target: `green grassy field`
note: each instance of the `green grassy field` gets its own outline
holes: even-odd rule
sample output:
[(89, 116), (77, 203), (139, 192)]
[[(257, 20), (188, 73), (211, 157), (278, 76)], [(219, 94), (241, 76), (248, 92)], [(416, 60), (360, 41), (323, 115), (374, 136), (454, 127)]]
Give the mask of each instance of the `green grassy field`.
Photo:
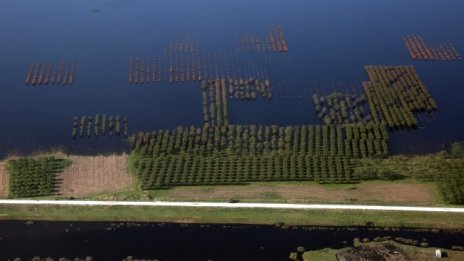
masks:
[(339, 226), (359, 226), (400, 227), (441, 228), (464, 228), (464, 219), (462, 214), (440, 213), (425, 213), (368, 211), (334, 210), (284, 210), (262, 209), (236, 209), (181, 207), (145, 207), (101, 206), (96, 207), (80, 206), (46, 206), (42, 205), (28, 206), (8, 206), (2, 205), (0, 209), (0, 219), (7, 220), (49, 220), (58, 221), (62, 220), (71, 221), (128, 221), (173, 222), (200, 223), (232, 223), (255, 224), (275, 224), (296, 225)]
[(415, 205), (430, 206), (445, 205), (439, 194), (435, 182), (425, 182), (409, 179), (396, 181), (368, 181), (357, 184), (319, 184), (315, 182), (303, 181), (285, 182), (256, 182), (244, 185), (198, 186), (181, 186), (165, 189), (150, 190), (146, 191), (134, 190), (116, 193), (105, 193), (92, 196), (86, 199), (103, 200), (129, 200), (133, 201), (142, 200), (191, 201), (227, 201), (232, 198), (245, 202), (295, 203), (318, 203), (363, 204), (398, 205)]

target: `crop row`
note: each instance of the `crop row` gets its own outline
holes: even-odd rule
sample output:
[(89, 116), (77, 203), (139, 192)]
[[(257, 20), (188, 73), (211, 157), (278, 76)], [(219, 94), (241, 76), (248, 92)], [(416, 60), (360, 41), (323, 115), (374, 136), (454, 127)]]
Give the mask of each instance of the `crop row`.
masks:
[(37, 158), (39, 159), (29, 158), (23, 158), (15, 160), (9, 160), (7, 164), (7, 169), (10, 174), (10, 194), (15, 197), (43, 196), (55, 194), (56, 193), (57, 179), (57, 174), (63, 171), (66, 167), (70, 165), (69, 161), (52, 157)]
[(256, 181), (296, 181), (300, 180), (315, 181), (322, 183), (350, 183), (358, 180), (353, 176), (350, 159), (345, 157), (337, 156), (314, 156), (298, 154), (282, 155), (254, 155), (230, 156), (226, 157), (218, 155), (196, 157), (189, 154), (182, 153), (177, 155), (167, 155), (154, 158), (148, 157), (140, 159), (134, 164), (142, 189), (149, 189), (182, 185), (207, 185), (230, 184), (241, 184)]

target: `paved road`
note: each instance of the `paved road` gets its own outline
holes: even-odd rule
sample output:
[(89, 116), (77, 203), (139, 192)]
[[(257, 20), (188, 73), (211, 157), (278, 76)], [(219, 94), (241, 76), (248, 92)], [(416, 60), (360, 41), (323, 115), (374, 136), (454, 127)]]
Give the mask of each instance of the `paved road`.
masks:
[(164, 206), (175, 207), (201, 207), (224, 208), (250, 208), (273, 209), (284, 209), (327, 210), (364, 210), (387, 211), (426, 212), (435, 212), (464, 213), (464, 208), (436, 207), (401, 206), (358, 205), (338, 204), (287, 204), (265, 203), (235, 203), (213, 202), (182, 202), (160, 201), (92, 201), (70, 200), (0, 200), (0, 205), (63, 205), (86, 206), (149, 206), (160, 207)]

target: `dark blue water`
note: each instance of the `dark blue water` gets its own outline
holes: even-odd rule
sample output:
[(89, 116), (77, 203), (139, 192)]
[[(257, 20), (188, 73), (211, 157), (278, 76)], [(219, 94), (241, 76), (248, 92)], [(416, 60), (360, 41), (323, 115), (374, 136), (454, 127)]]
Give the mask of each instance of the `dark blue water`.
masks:
[(1, 221), (0, 226), (0, 260), (5, 260), (20, 256), (24, 260), (28, 260), (34, 256), (68, 257), (69, 258), (91, 256), (100, 261), (115, 260), (120, 260), (130, 255), (140, 258), (157, 258), (161, 260), (213, 260), (217, 261), (222, 260), (239, 261), (246, 260), (278, 261), (287, 260), (290, 253), (295, 251), (298, 246), (303, 246), (308, 250), (317, 250), (325, 248), (340, 248), (352, 246), (354, 238), (368, 238), (372, 240), (376, 237), (401, 237), (429, 243), (429, 247), (450, 248), (454, 245), (461, 245), (464, 241), (464, 233), (455, 231), (443, 231), (439, 233), (433, 233), (429, 231), (402, 230), (386, 231), (382, 228), (354, 228), (336, 227), (324, 228), (298, 227), (283, 229), (271, 226), (239, 225), (214, 225), (141, 223), (97, 222), (36, 222), (31, 225), (16, 221)]
[[(171, 42), (188, 37), (197, 39), (202, 53), (231, 53), (236, 49), (236, 37), (244, 34), (265, 36), (269, 27), (279, 25), (283, 27), (289, 48), (290, 63), (262, 62), (273, 85), (284, 82), (284, 87), (299, 92), (312, 86), (313, 82), (345, 82), (359, 84), (367, 79), (363, 69), (364, 64), (399, 65), (412, 63), (438, 103), (439, 109), (430, 121), (425, 115), (420, 128), (412, 132), (401, 131), (391, 134), (392, 152), (421, 153), (439, 150), (451, 141), (464, 139), (464, 124), (461, 119), (464, 106), (464, 62), (412, 62), (401, 39), (401, 34), (417, 34), (430, 41), (450, 40), (460, 52), (464, 54), (464, 37), (462, 33), (464, 2), (451, 0), (375, 1), (349, 0), (317, 1), (249, 0), (227, 1), (201, 0), (150, 1), (146, 0), (122, 1), (2, 0), (0, 4), (0, 94), (0, 156), (10, 153), (62, 148), (73, 152), (92, 153), (127, 150), (127, 145), (120, 139), (110, 137), (71, 140), (72, 117), (100, 113), (128, 116), (130, 132), (202, 124), (201, 92), (198, 84), (171, 84), (167, 82), (142, 86), (128, 85), (128, 60), (131, 55), (161, 56), (165, 47)], [(309, 96), (300, 98), (275, 98), (271, 101), (230, 102), (231, 123), (282, 124), (318, 123)], [(50, 86), (24, 87), (24, 79), (30, 63), (56, 63), (62, 59), (68, 62), (75, 59), (77, 63), (76, 82), (70, 87)]]

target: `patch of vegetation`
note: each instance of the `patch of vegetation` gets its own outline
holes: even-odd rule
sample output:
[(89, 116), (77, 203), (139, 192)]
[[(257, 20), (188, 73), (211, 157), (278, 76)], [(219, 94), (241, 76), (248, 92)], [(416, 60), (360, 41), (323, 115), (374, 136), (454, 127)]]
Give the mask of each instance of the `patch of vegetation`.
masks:
[(282, 197), (279, 193), (271, 191), (265, 191), (267, 192), (263, 192), (262, 195), (263, 198), (273, 200), (277, 199), (281, 199)]
[(366, 123), (371, 122), (372, 119), (369, 113), (368, 107), (366, 107), (367, 101), (366, 96), (346, 93), (333, 92), (326, 96), (320, 96), (316, 94), (312, 95), (313, 102), (318, 118), (326, 124), (336, 124), (359, 123)]
[(0, 219), (7, 220), (47, 220), (58, 221), (62, 220), (85, 221), (136, 221), (192, 223), (245, 224), (276, 224), (281, 223), (287, 225), (344, 226), (366, 226), (367, 222), (371, 222), (379, 227), (407, 227), (420, 228), (459, 229), (464, 227), (464, 220), (461, 213), (430, 213), (416, 212), (348, 210), (304, 210), (270, 209), (235, 209), (213, 208), (183, 207), (148, 207), (114, 206), (54, 206), (40, 205), (24, 206), (0, 205)]
[(456, 150), (450, 155), (445, 152), (423, 156), (393, 156), (385, 159), (367, 158), (356, 160), (354, 164), (354, 175), (363, 180), (373, 180), (377, 179), (386, 180), (396, 180), (400, 179), (411, 178), (423, 181), (436, 181), (440, 192), (445, 202), (453, 204), (464, 204), (464, 157), (452, 157), (459, 150), (458, 145), (454, 145)]
[[(435, 260), (435, 248), (421, 247), (406, 245), (389, 240), (390, 241), (378, 242), (369, 242), (367, 243), (355, 242), (353, 247), (348, 247), (340, 249), (332, 249), (328, 248), (319, 250), (303, 252), (303, 260), (321, 260), (325, 261), (348, 260), (431, 260), (429, 261)], [(463, 260), (464, 256), (464, 252), (445, 249), (441, 251), (447, 254), (447, 260)]]
[[(106, 114), (101, 115), (97, 113), (93, 116), (95, 117), (89, 116), (74, 117), (73, 119), (72, 138), (83, 137), (85, 136), (90, 137), (93, 135), (97, 137), (100, 136), (105, 136), (108, 130), (110, 136), (113, 136), (113, 132), (116, 136), (120, 136), (122, 131), (122, 133), (126, 139), (128, 135), (128, 120), (126, 116), (122, 118), (118, 115), (116, 116), (110, 115), (108, 119)], [(121, 125), (121, 120), (123, 125), (123, 132)]]
[(453, 204), (464, 204), (464, 159), (458, 159), (453, 161), (447, 161), (443, 163), (442, 170), (438, 176), (438, 187), (445, 201), (445, 202)]
[(141, 188), (146, 189), (184, 185), (241, 184), (254, 181), (273, 181), (312, 180), (322, 183), (351, 183), (359, 180), (352, 173), (351, 158), (384, 156), (388, 154), (388, 133), (383, 125), (347, 125), (343, 126), (325, 125), (280, 126), (244, 125), (212, 126), (206, 124), (201, 128), (193, 127), (188, 128), (178, 127), (173, 130), (160, 130), (149, 133), (140, 133), (130, 138), (133, 148), (129, 168), (136, 173), (141, 182)]
[(236, 79), (230, 78), (228, 82), (229, 84), (229, 94), (231, 99), (245, 101), (255, 101), (260, 95), (264, 99), (270, 100), (272, 97), (270, 82), (269, 80), (261, 81), (257, 79), (252, 78), (248, 79)]
[(57, 180), (57, 174), (61, 172), (71, 164), (71, 161), (66, 159), (57, 159), (53, 157), (43, 157), (41, 158), (23, 158), (15, 160), (8, 160), (6, 167), (7, 171), (10, 173), (10, 194), (14, 197), (20, 197), (43, 196), (52, 195), (56, 192)]
[(363, 245), (355, 246), (351, 248), (341, 251), (336, 254), (337, 257), (343, 260), (407, 260), (408, 257), (404, 251), (400, 248), (394, 245), (387, 243), (381, 244), (373, 246), (367, 245)]
[(374, 121), (385, 123), (392, 128), (409, 127), (413, 127), (417, 125), (417, 120), (414, 115), (415, 112), (427, 111), (430, 112), (437, 109), (437, 105), (426, 87), (420, 79), (413, 66), (364, 66), (370, 80), (369, 82), (364, 82), (363, 85)]
[(328, 261), (336, 261), (338, 260), (336, 255), (340, 250), (328, 248), (324, 249), (304, 252), (303, 256), (302, 254), (303, 260), (307, 260)]
[(229, 123), (228, 108), (228, 100), (226, 90), (226, 79), (216, 80), (211, 80), (207, 82), (202, 80), (202, 90), (203, 114), (204, 122), (212, 126), (216, 125), (219, 126), (225, 125), (226, 127)]
[(444, 162), (451, 162), (457, 160), (446, 157), (446, 154), (438, 153), (439, 154), (434, 154), (422, 156), (405, 156), (403, 155), (393, 156), (386, 158), (364, 158), (356, 160), (353, 163), (355, 175), (359, 177), (363, 180), (396, 180), (408, 178), (411, 178), (423, 181), (434, 181), (443, 169)]
[(455, 142), (451, 144), (451, 155), (453, 155), (455, 157), (464, 157), (464, 142), (462, 141), (458, 142)]

